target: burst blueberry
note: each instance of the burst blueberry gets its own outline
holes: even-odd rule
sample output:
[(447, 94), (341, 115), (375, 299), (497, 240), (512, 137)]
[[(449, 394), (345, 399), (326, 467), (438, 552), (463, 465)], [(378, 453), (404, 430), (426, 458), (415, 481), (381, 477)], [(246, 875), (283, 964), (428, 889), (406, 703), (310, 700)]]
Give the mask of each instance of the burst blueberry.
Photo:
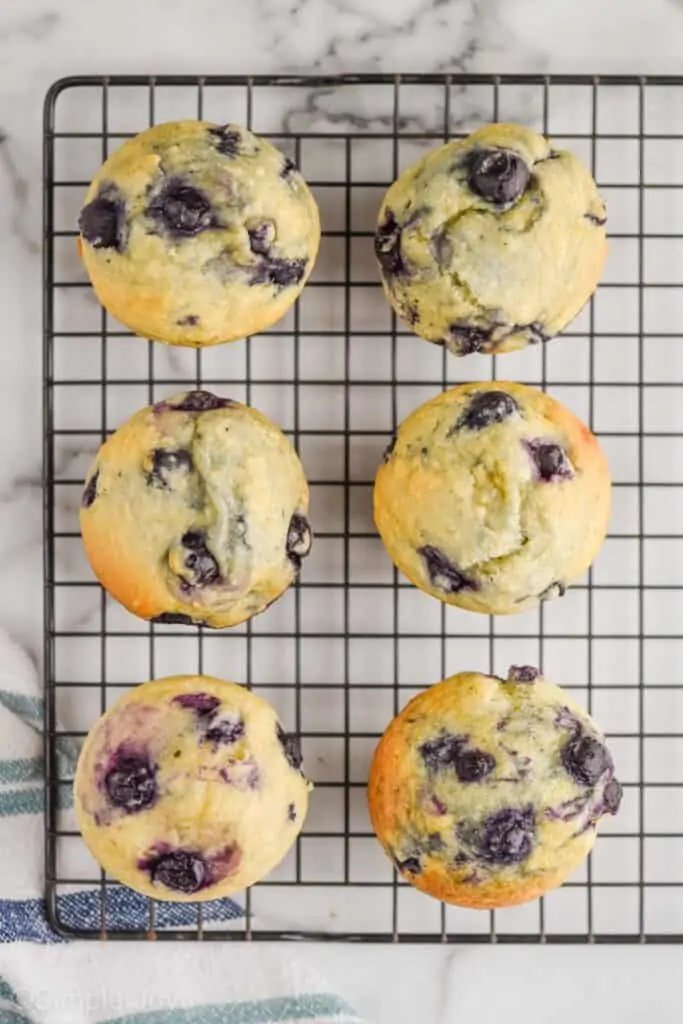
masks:
[(384, 220), (377, 228), (374, 245), (377, 258), (386, 277), (390, 278), (405, 275), (407, 270), (401, 251), (402, 228), (399, 224), (393, 211), (387, 209)]
[(210, 882), (208, 867), (203, 857), (199, 853), (183, 850), (177, 850), (161, 854), (145, 864), (153, 882), (161, 884), (174, 891), (186, 894), (191, 894), (199, 891)]
[(284, 756), (291, 767), (297, 770), (301, 770), (303, 760), (299, 738), (292, 734), (286, 733), (282, 726), (278, 723), (276, 727), (277, 738), (282, 748)]
[(159, 411), (170, 408), (177, 411), (192, 412), (207, 412), (234, 406), (236, 404), (230, 399), (224, 398), (204, 390), (195, 390), (186, 393), (178, 402), (172, 405), (162, 401), (155, 408)]
[(97, 196), (81, 210), (78, 222), (81, 235), (93, 248), (114, 249), (120, 252), (124, 249), (125, 202), (119, 190), (111, 183), (100, 188)]
[(208, 727), (205, 731), (203, 737), (205, 741), (210, 743), (216, 748), (220, 746), (232, 745), (236, 743), (245, 736), (245, 726), (243, 720), (237, 716), (220, 719), (213, 719)]
[(568, 774), (576, 781), (583, 785), (595, 785), (606, 772), (613, 769), (612, 759), (607, 749), (602, 742), (595, 737), (577, 730), (561, 750), (561, 761)]
[(448, 336), (444, 339), (449, 347), (453, 349), (460, 356), (476, 353), (484, 351), (491, 339), (491, 330), (482, 326), (461, 322), (455, 322), (448, 327)]
[(202, 192), (178, 178), (172, 178), (165, 182), (161, 190), (151, 201), (146, 211), (148, 216), (155, 221), (171, 236), (181, 238), (193, 237), (217, 225), (208, 197)]
[(474, 149), (468, 157), (468, 183), (471, 190), (489, 202), (499, 205), (506, 205), (518, 199), (527, 188), (531, 177), (530, 168), (518, 153), (501, 147), (500, 149)]
[(478, 589), (477, 583), (454, 565), (448, 559), (439, 549), (430, 545), (426, 545), (418, 549), (418, 554), (424, 559), (431, 584), (434, 588), (449, 594), (454, 594), (466, 590), (474, 590)]
[(220, 699), (213, 695), (203, 692), (193, 692), (195, 693), (181, 694), (174, 698), (173, 702), (188, 710), (192, 711), (200, 717), (213, 717), (220, 705)]
[(310, 553), (312, 542), (312, 536), (310, 526), (305, 516), (295, 513), (291, 518), (286, 541), (286, 551), (289, 558), (296, 568), (300, 569), (302, 560)]
[(265, 284), (272, 285), (278, 288), (283, 288), (300, 283), (306, 271), (307, 259), (289, 259), (273, 257), (264, 257), (260, 262), (249, 268), (250, 284)]
[(83, 492), (81, 500), (81, 508), (87, 508), (91, 507), (95, 500), (97, 495), (97, 484), (99, 476), (99, 469), (93, 475), (86, 485)]
[(191, 616), (183, 613), (165, 612), (153, 617), (151, 621), (156, 624), (165, 624), (190, 625), (190, 626), (195, 624)]
[(524, 444), (534, 464), (539, 480), (543, 482), (556, 482), (571, 479), (574, 475), (573, 470), (566, 453), (558, 444), (540, 439), (525, 439)]
[(202, 531), (187, 531), (181, 539), (181, 543), (189, 552), (185, 558), (184, 564), (189, 573), (189, 578), (185, 581), (191, 586), (203, 587), (217, 583), (220, 579), (220, 570), (217, 562), (207, 547), (206, 536)]
[(191, 452), (183, 449), (162, 448), (153, 450), (151, 459), (152, 468), (146, 475), (147, 483), (154, 487), (169, 488), (169, 474), (177, 472), (190, 472), (193, 467)]
[(540, 675), (539, 670), (531, 666), (511, 666), (508, 673), (508, 682), (515, 683), (533, 683)]
[(156, 771), (146, 755), (139, 753), (116, 753), (112, 759), (112, 765), (106, 775), (104, 783), (109, 800), (112, 805), (129, 813), (136, 813), (152, 805), (157, 797)]
[(529, 806), (525, 808), (505, 808), (489, 816), (477, 832), (474, 845), (479, 858), (488, 864), (509, 865), (520, 863), (528, 858), (533, 849), (535, 838), (535, 828), (533, 807)]
[(517, 403), (508, 393), (498, 390), (477, 391), (470, 400), (466, 410), (456, 424), (456, 428), (463, 428), (476, 431), (482, 430), (492, 425), (501, 423), (519, 412), (519, 407)]
[(240, 155), (242, 137), (239, 130), (228, 124), (214, 127), (209, 129), (209, 135), (213, 144), (220, 154), (230, 158), (234, 158)]

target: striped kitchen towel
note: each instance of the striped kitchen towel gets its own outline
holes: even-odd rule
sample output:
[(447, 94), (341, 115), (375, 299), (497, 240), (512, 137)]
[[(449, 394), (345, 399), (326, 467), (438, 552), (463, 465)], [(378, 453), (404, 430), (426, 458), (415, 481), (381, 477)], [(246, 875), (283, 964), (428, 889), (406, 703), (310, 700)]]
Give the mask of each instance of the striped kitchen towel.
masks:
[[(360, 1024), (360, 1019), (307, 965), (279, 947), (260, 945), (255, 947), (232, 943), (116, 943), (67, 941), (49, 929), (43, 895), (43, 771), (42, 750), (43, 700), (38, 674), (29, 656), (0, 629), (0, 945), (0, 994), (0, 1024), (245, 1024), (333, 1024)], [(58, 919), (75, 930), (98, 928), (100, 920), (100, 890), (72, 887), (58, 897)], [(149, 921), (148, 900), (129, 890), (114, 886), (107, 893), (107, 926), (145, 930)], [(186, 904), (158, 903), (156, 929), (189, 925), (196, 921), (196, 910)], [(243, 915), (240, 905), (226, 898), (204, 904), (204, 922), (226, 921)], [(75, 765), (76, 750), (67, 739), (59, 750), (60, 778), (68, 777)], [(71, 804), (71, 788), (65, 785), (59, 799), (68, 816)], [(73, 857), (83, 853), (79, 842), (74, 840)]]

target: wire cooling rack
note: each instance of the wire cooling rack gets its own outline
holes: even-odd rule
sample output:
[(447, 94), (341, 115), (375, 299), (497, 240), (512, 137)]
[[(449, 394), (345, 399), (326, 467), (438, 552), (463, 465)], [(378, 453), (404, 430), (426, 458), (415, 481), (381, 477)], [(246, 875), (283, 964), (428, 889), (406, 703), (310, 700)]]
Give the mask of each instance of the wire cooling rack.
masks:
[[(683, 529), (683, 343), (683, 78), (543, 76), (374, 75), (361, 77), (88, 77), (63, 80), (51, 88), (45, 106), (45, 618), (47, 805), (46, 875), (50, 921), (62, 933), (84, 937), (247, 938), (335, 938), (382, 941), (503, 942), (658, 942), (683, 940)], [(420, 688), (463, 668), (503, 673), (514, 663), (535, 663), (584, 702), (607, 732), (626, 791), (620, 816), (605, 822), (592, 858), (566, 886), (535, 903), (491, 913), (442, 906), (399, 880), (371, 834), (364, 791), (372, 748), (393, 714)], [(57, 746), (82, 737), (96, 718), (129, 686), (166, 674), (201, 671), (248, 684), (274, 703), (288, 726), (301, 732), (307, 771), (318, 783), (303, 834), (286, 862), (239, 901), (243, 913), (228, 922), (200, 907), (163, 929), (163, 906), (150, 903), (143, 924), (114, 909), (117, 883), (103, 876), (79, 839), (70, 805), (70, 785)], [(451, 383), (499, 375), (548, 389), (592, 426), (607, 452), (614, 477), (614, 513), (608, 539), (591, 572), (562, 599), (522, 616), (491, 619), (446, 607), (407, 584), (391, 567), (371, 522), (371, 480), (389, 436), (408, 411)], [(296, 443), (311, 481), (315, 545), (300, 583), (262, 617), (225, 633), (144, 624), (115, 604), (95, 583), (82, 554), (76, 512), (87, 466), (104, 437), (143, 404), (200, 384), (253, 404), (277, 421)], [(244, 123), (273, 140), (298, 163), (320, 202), (325, 235), (313, 278), (293, 312), (260, 337), (195, 353), (134, 338), (98, 306), (76, 255), (75, 222), (89, 180), (114, 146), (154, 122), (191, 117)], [(372, 229), (383, 192), (401, 170), (443, 140), (465, 135), (487, 120), (519, 120), (542, 131), (583, 158), (597, 178), (609, 209), (610, 256), (598, 295), (560, 339), (497, 359), (478, 355), (459, 360), (403, 331), (382, 296), (372, 252)], [(87, 886), (98, 907), (89, 925), (70, 915), (68, 894)]]

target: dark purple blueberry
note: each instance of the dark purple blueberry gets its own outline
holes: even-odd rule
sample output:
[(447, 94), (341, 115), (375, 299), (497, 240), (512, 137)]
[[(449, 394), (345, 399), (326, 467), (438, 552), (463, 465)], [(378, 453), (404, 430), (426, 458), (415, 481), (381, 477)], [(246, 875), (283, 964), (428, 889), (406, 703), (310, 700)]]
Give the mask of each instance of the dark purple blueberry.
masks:
[(498, 390), (478, 391), (473, 395), (466, 410), (456, 425), (456, 428), (464, 428), (472, 430), (482, 430), (496, 423), (501, 423), (508, 418), (519, 412), (519, 407), (516, 401), (506, 392)]
[(539, 480), (543, 482), (554, 482), (573, 478), (574, 473), (564, 449), (557, 444), (539, 439), (528, 439), (523, 442), (533, 461), (537, 471)]
[(508, 682), (515, 683), (533, 683), (540, 675), (539, 670), (531, 666), (511, 666), (508, 673)]
[(570, 800), (564, 801), (556, 808), (549, 807), (544, 813), (544, 817), (550, 820), (572, 821), (581, 815), (586, 808), (588, 798), (585, 794)]
[(157, 624), (195, 625), (193, 620), (188, 614), (180, 613), (166, 612), (154, 617), (151, 621)]
[(440, 550), (430, 545), (426, 545), (418, 549), (418, 553), (425, 561), (431, 585), (435, 588), (448, 594), (452, 594), (467, 590), (478, 590), (478, 584), (452, 564)]
[(276, 725), (277, 738), (282, 748), (284, 756), (292, 768), (297, 770), (301, 770), (303, 760), (299, 738), (292, 734), (286, 733), (279, 723)]
[(595, 785), (605, 772), (613, 769), (612, 759), (607, 749), (602, 742), (593, 736), (577, 731), (567, 742), (561, 752), (561, 760), (565, 769), (574, 780), (583, 785)]
[(195, 693), (181, 694), (174, 698), (173, 702), (184, 708), (192, 711), (201, 718), (210, 718), (214, 716), (220, 704), (220, 700), (213, 695), (203, 692), (193, 692)]
[(463, 749), (457, 754), (454, 764), (456, 774), (460, 782), (467, 783), (480, 781), (489, 775), (495, 767), (495, 758), (487, 752), (477, 749)]
[(396, 867), (399, 872), (407, 874), (416, 875), (421, 874), (423, 869), (420, 860), (418, 856), (411, 856), (402, 860), (397, 857), (394, 858), (394, 862)]
[(245, 736), (245, 728), (244, 723), (241, 718), (237, 717), (223, 719), (212, 719), (210, 725), (204, 733), (204, 739), (215, 747), (223, 745), (231, 745), (237, 742)]
[(384, 450), (383, 455), (383, 462), (388, 463), (394, 451), (397, 441), (397, 434), (394, 434), (391, 439), (391, 440)]
[(153, 882), (162, 884), (172, 890), (187, 894), (195, 893), (203, 888), (209, 881), (209, 873), (207, 865), (203, 857), (197, 853), (181, 850), (176, 850), (169, 853), (162, 854), (147, 864), (150, 875)]
[[(214, 411), (215, 410), (234, 406), (235, 403), (230, 399), (221, 397), (204, 390), (195, 390), (186, 393), (177, 404), (169, 406), (177, 411), (194, 412)], [(169, 407), (167, 402), (159, 404), (165, 407)]]
[(152, 486), (162, 488), (169, 488), (168, 474), (175, 472), (190, 472), (193, 467), (191, 453), (185, 449), (156, 448), (152, 453), (152, 470), (146, 474), (147, 483)]
[(608, 813), (615, 815), (620, 807), (623, 795), (623, 788), (617, 779), (611, 779), (605, 786), (603, 794), (604, 805)]
[(176, 323), (179, 326), (197, 326), (200, 322), (200, 317), (195, 314), (189, 314), (177, 320)]
[(206, 230), (217, 226), (209, 199), (199, 190), (177, 178), (171, 178), (164, 185), (161, 190), (150, 203), (146, 211), (148, 216), (160, 224), (164, 230), (173, 237), (186, 238), (195, 236)]
[(428, 741), (420, 746), (419, 751), (428, 769), (435, 772), (453, 768), (460, 753), (466, 744), (466, 737), (450, 734), (446, 734)]
[(240, 131), (232, 126), (228, 124), (226, 125), (213, 127), (209, 129), (209, 134), (216, 149), (223, 155), (230, 158), (236, 158), (240, 153), (242, 137)]
[(289, 803), (287, 811), (287, 819), (291, 822), (295, 822), (297, 819), (297, 815), (296, 808), (294, 803)]
[(375, 236), (374, 245), (377, 258), (384, 274), (388, 278), (402, 276), (408, 272), (401, 253), (401, 240), (402, 228), (398, 223), (392, 210), (387, 210), (384, 221), (378, 226)]
[(402, 315), (406, 322), (412, 326), (416, 326), (420, 321), (421, 317), (417, 305), (405, 304), (404, 305), (401, 311)]
[(258, 263), (248, 269), (251, 284), (267, 284), (282, 288), (300, 283), (306, 271), (307, 259), (289, 259), (269, 257), (263, 259)]
[(521, 196), (528, 186), (531, 175), (530, 169), (521, 156), (512, 150), (501, 148), (499, 149), (475, 149), (469, 156), (468, 183), (471, 190), (486, 200), (499, 205), (506, 205), (513, 202)]
[(78, 222), (81, 235), (93, 248), (113, 248), (120, 252), (124, 249), (125, 204), (122, 196), (114, 185), (109, 184), (102, 187), (95, 199), (85, 206), (81, 211)]
[(248, 233), (250, 248), (253, 253), (260, 255), (267, 255), (269, 252), (275, 237), (275, 227), (272, 221), (265, 220), (254, 225), (248, 228)]
[(491, 333), (490, 329), (463, 322), (455, 322), (449, 326), (448, 331), (449, 338), (445, 340), (454, 343), (452, 347), (461, 356), (482, 352), (491, 340)]
[(584, 214), (584, 218), (588, 220), (597, 226), (602, 226), (606, 225), (607, 221), (607, 215), (601, 217), (589, 211)]
[(156, 772), (154, 767), (146, 756), (127, 753), (113, 756), (113, 764), (106, 776), (104, 782), (109, 800), (116, 807), (131, 813), (135, 813), (148, 807), (156, 800), (157, 794)]
[(286, 543), (287, 556), (297, 569), (300, 569), (303, 558), (307, 557), (310, 552), (312, 544), (312, 535), (309, 523), (305, 516), (295, 512), (290, 521)]
[(185, 559), (185, 567), (189, 570), (190, 579), (186, 581), (191, 586), (207, 586), (217, 583), (220, 579), (220, 570), (217, 562), (207, 547), (205, 534), (201, 531), (187, 531), (181, 539), (181, 543), (189, 552)]
[(98, 469), (87, 483), (82, 494), (81, 503), (81, 508), (87, 508), (91, 507), (95, 500), (97, 495), (97, 484), (99, 475), (99, 471)]
[(520, 324), (516, 325), (511, 329), (510, 334), (519, 333), (523, 333), (527, 335), (528, 342), (531, 344), (536, 344), (548, 342), (551, 338), (551, 336), (540, 322), (535, 321), (527, 324)]
[(298, 168), (293, 160), (289, 157), (285, 157), (280, 172), (281, 177), (286, 180), (294, 174), (298, 173)]
[(567, 588), (565, 584), (559, 581), (553, 581), (539, 596), (539, 600), (551, 600), (559, 597), (563, 597), (566, 593)]
[(515, 808), (506, 808), (491, 815), (485, 820), (477, 835), (475, 843), (477, 853), (482, 860), (489, 864), (508, 865), (520, 863), (528, 857), (534, 845), (535, 833), (534, 813), (532, 806), (521, 809)]

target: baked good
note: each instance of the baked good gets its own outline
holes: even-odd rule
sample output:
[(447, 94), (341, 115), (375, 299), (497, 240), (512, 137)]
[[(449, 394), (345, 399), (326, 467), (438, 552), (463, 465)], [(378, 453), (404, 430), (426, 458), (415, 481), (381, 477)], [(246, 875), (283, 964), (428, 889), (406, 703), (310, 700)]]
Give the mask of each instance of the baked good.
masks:
[(571, 152), (555, 150), (545, 138), (520, 125), (491, 123), (461, 141), (451, 142), (429, 153), (403, 173), (390, 187), (381, 206), (375, 244), (386, 296), (398, 315), (421, 337), (446, 347), (457, 356), (477, 352), (506, 352), (549, 339), (572, 321), (596, 288), (606, 256), (606, 209), (590, 173)]
[(81, 751), (74, 784), (75, 810), (79, 827), (90, 852), (110, 875), (142, 894), (161, 900), (200, 901), (222, 897), (251, 885), (267, 874), (282, 860), (300, 832), (307, 812), (309, 784), (303, 774), (298, 740), (284, 731), (271, 705), (244, 687), (206, 676), (176, 676), (146, 683), (126, 693), (92, 728)]
[(377, 474), (374, 491), (374, 517), (386, 549), (398, 568), (417, 586), (445, 602), (487, 614), (510, 614), (530, 609), (543, 599), (558, 596), (589, 567), (605, 537), (610, 511), (610, 471), (596, 438), (580, 420), (547, 394), (517, 383), (489, 381), (462, 385), (439, 395), (413, 412), (400, 427)]
[(320, 228), (317, 204), (295, 165), (270, 143), (238, 125), (187, 121), (156, 125), (127, 141), (108, 158), (90, 185), (79, 220), (81, 254), (99, 301), (114, 317), (137, 334), (178, 345), (204, 346), (229, 341), (265, 330), (281, 318), (298, 297), (312, 269), (319, 246)]
[(374, 753), (369, 782), (369, 806), (373, 827), (400, 874), (418, 888), (446, 902), (477, 908), (503, 907), (531, 900), (564, 882), (592, 848), (601, 816), (618, 812), (622, 793), (605, 740), (588, 714), (531, 666), (512, 666), (506, 680), (475, 673), (461, 673), (431, 687), (410, 701), (388, 727)]
[(103, 444), (87, 475), (80, 516), (83, 542), (90, 565), (103, 586), (126, 608), (142, 618), (167, 623), (199, 624), (219, 628), (235, 625), (262, 611), (283, 593), (296, 578), (311, 545), (311, 530), (307, 519), (308, 487), (302, 466), (292, 445), (278, 428), (256, 410), (205, 391), (192, 391), (161, 401), (136, 413)]

